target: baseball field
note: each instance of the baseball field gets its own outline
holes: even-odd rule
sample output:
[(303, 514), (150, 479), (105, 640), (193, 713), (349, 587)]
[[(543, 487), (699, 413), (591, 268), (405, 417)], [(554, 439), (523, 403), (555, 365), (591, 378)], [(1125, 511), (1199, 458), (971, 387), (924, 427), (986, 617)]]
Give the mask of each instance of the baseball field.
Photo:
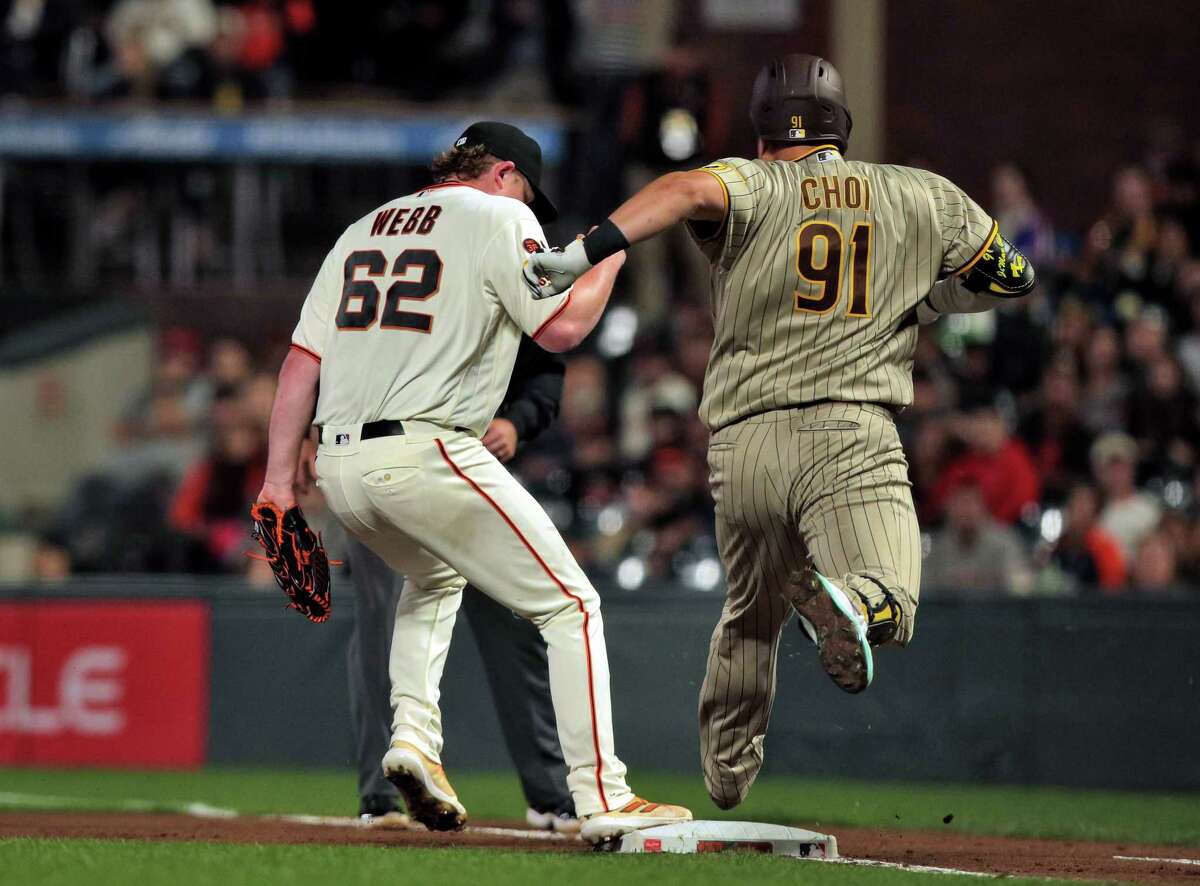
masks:
[(476, 826), (460, 834), (364, 828), (345, 818), (356, 792), (349, 772), (211, 769), (195, 772), (0, 769), (0, 883), (38, 886), (170, 883), (174, 886), (255, 883), (323, 884), (442, 883), (614, 883), (627, 876), (659, 883), (915, 883), (984, 875), (1019, 883), (1074, 881), (1200, 884), (1200, 805), (1195, 796), (1008, 787), (887, 784), (778, 777), (761, 779), (749, 800), (735, 812), (720, 813), (707, 801), (698, 777), (640, 774), (633, 784), (643, 794), (689, 804), (699, 817), (778, 822), (836, 834), (844, 863), (835, 864), (740, 853), (684, 856), (634, 856), (594, 853), (578, 842), (513, 833), (524, 827), (517, 780), (502, 773), (455, 773), (455, 782)]

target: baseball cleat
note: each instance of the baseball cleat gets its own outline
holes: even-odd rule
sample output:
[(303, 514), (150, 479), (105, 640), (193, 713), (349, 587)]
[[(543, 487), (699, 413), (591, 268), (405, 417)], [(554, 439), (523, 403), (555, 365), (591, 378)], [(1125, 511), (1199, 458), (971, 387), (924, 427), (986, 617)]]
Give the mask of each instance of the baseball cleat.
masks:
[(461, 830), (466, 824), (467, 814), (445, 774), (443, 767), (430, 759), (412, 744), (402, 741), (394, 741), (382, 760), (384, 775), (404, 796), (409, 815), (430, 830), (441, 831)]
[(653, 803), (636, 797), (619, 810), (596, 813), (583, 818), (580, 833), (583, 839), (595, 845), (615, 840), (625, 833), (661, 825), (675, 824), (692, 820), (692, 813), (685, 807)]
[(809, 566), (798, 580), (798, 592), (791, 602), (799, 616), (801, 628), (817, 646), (822, 667), (839, 688), (853, 694), (865, 690), (873, 680), (873, 658), (869, 639), (866, 607), (861, 601), (853, 599), (844, 591)]
[(364, 813), (359, 814), (359, 822), (363, 827), (404, 830), (412, 828), (412, 822), (409, 816), (398, 810), (394, 810), (380, 814)]
[(362, 797), (359, 804), (359, 824), (366, 827), (405, 829), (412, 827), (411, 819), (399, 807), (398, 798), (392, 795), (375, 794)]
[(581, 825), (580, 820), (571, 813), (564, 811), (550, 811), (540, 812), (532, 808), (528, 808), (525, 817), (528, 826), (533, 829), (571, 835), (579, 834)]

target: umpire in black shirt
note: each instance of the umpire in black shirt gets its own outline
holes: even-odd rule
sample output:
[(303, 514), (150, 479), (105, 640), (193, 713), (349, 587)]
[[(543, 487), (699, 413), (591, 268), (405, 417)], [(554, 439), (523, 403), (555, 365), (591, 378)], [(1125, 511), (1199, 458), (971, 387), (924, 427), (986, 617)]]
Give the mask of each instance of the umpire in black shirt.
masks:
[[(518, 772), (528, 807), (527, 820), (534, 827), (569, 831), (577, 828), (550, 695), (546, 647), (534, 625), (468, 585), (461, 600), (486, 669), (508, 750)], [(383, 777), (381, 761), (390, 744), (392, 719), (388, 665), (395, 609), (404, 580), (360, 542), (349, 537), (348, 555), (349, 573), (357, 595), (356, 622), (349, 649), (349, 675), (359, 772), (360, 817), (386, 824), (385, 816), (399, 808), (397, 789)], [(481, 442), (502, 462), (510, 461), (520, 445), (533, 439), (551, 424), (559, 412), (565, 367), (560, 358), (523, 337), (504, 402)]]

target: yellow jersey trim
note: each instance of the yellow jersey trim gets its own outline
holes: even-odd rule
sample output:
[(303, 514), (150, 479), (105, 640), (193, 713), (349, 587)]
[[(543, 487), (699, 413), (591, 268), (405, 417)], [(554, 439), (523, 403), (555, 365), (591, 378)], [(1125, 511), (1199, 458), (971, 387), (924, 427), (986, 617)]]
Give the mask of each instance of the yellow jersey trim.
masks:
[(730, 197), (727, 184), (715, 170), (705, 167), (701, 167), (698, 171), (702, 171), (712, 176), (721, 185), (724, 201), (723, 217), (721, 222), (714, 233), (707, 237), (696, 237), (701, 242), (708, 242), (718, 239), (723, 233), (729, 218), (730, 204)]
[(969, 271), (981, 258), (990, 247), (998, 234), (998, 222), (994, 221), (989, 235), (977, 252), (969, 261), (948, 275), (949, 276), (956, 276), (961, 275)]

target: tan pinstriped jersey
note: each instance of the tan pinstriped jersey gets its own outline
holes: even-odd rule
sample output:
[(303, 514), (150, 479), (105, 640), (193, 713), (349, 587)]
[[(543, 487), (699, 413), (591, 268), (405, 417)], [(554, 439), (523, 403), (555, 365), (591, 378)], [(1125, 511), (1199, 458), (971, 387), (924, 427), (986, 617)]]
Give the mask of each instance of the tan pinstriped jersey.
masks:
[(799, 160), (773, 161), (727, 158), (703, 168), (725, 186), (728, 214), (718, 231), (693, 222), (693, 232), (712, 264), (712, 304), (715, 332), (700, 410), (701, 417), (713, 431), (755, 413), (824, 401), (869, 402), (902, 407), (912, 402), (912, 366), (917, 334), (914, 309), (939, 279), (968, 270), (996, 234), (996, 223), (961, 190), (942, 177), (923, 170), (845, 160), (833, 146), (818, 146)]

